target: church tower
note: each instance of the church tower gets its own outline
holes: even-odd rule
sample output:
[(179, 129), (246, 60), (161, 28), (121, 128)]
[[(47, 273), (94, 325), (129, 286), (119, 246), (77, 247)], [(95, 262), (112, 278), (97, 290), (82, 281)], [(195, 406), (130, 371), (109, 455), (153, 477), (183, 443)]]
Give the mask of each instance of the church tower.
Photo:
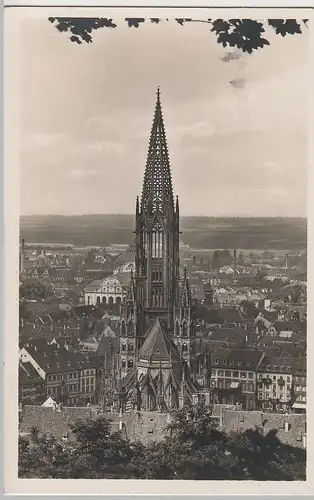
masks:
[(136, 220), (135, 241), (136, 245), (135, 268), (137, 315), (137, 335), (139, 343), (138, 348), (142, 343), (145, 332), (152, 322), (158, 317), (168, 331), (173, 332), (175, 305), (178, 301), (179, 265), (179, 202), (177, 197), (174, 203), (170, 164), (162, 113), (159, 87), (150, 138), (142, 191), (141, 202), (137, 197), (136, 208)]
[(192, 370), (195, 354), (196, 325), (195, 306), (192, 298), (186, 271), (180, 281), (179, 242), (179, 204), (178, 197), (174, 200), (169, 158), (161, 106), (160, 93), (158, 88), (154, 117), (150, 137), (141, 198), (136, 200), (135, 249), (135, 272), (131, 276), (128, 292), (122, 304), (120, 327), (120, 397), (124, 407), (139, 410), (166, 411), (181, 407), (187, 399), (192, 402), (194, 396), (198, 391), (198, 385), (194, 383)]

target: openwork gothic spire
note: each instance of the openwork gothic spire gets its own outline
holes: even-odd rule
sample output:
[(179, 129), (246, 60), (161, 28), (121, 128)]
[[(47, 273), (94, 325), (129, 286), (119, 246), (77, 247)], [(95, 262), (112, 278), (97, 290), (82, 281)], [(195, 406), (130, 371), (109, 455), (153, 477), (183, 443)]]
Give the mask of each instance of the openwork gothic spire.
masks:
[(165, 209), (165, 205), (170, 203), (173, 207), (173, 193), (169, 159), (162, 113), (160, 98), (160, 90), (158, 86), (154, 118), (150, 138), (149, 147), (146, 164), (142, 194), (141, 205), (142, 212), (153, 214), (157, 212), (163, 213)]

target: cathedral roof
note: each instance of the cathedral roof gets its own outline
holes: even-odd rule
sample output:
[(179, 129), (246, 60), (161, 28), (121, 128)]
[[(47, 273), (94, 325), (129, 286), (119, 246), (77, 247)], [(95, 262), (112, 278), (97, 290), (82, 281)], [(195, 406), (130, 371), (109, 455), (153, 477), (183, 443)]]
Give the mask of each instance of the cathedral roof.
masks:
[(179, 360), (179, 355), (177, 350), (175, 346), (170, 338), (163, 328), (158, 317), (151, 326), (148, 332), (145, 340), (139, 352), (139, 358), (148, 358), (151, 360), (155, 361), (172, 359), (173, 360)]

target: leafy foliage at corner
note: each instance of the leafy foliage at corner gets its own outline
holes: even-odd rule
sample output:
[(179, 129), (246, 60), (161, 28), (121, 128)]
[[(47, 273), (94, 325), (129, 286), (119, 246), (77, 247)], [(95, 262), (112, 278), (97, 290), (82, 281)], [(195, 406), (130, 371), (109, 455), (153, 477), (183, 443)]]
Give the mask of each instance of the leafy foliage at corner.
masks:
[(83, 42), (90, 43), (92, 42), (92, 38), (90, 34), (93, 31), (104, 27), (111, 28), (115, 28), (117, 25), (113, 23), (112, 19), (104, 18), (72, 18), (60, 17), (56, 18), (50, 17), (47, 19), (52, 23), (56, 23), (56, 26), (59, 32), (69, 32), (73, 34), (70, 37), (70, 41), (82, 44)]
[(119, 432), (112, 432), (110, 421), (103, 417), (76, 422), (70, 430), (77, 440), (59, 443), (54, 438), (46, 435), (40, 436), (34, 428), (28, 438), (19, 437), (19, 477), (62, 478), (114, 478), (214, 480), (305, 480), (305, 467), (306, 457), (305, 450), (281, 444), (273, 431), (264, 436), (263, 429), (258, 428), (231, 435), (220, 432), (207, 407), (200, 405), (194, 407), (188, 406), (183, 409), (173, 413), (166, 437), (160, 441), (147, 444), (139, 443), (128, 443)]
[[(302, 28), (306, 27), (309, 20), (305, 19), (299, 22), (295, 19), (270, 19), (263, 22), (250, 19), (233, 19), (227, 20), (221, 19), (211, 20), (213, 19), (201, 20), (189, 18), (176, 18), (175, 21), (182, 26), (187, 23), (195, 22), (198, 23), (206, 23), (210, 25), (210, 31), (216, 35), (218, 44), (219, 42), (225, 47), (235, 47), (244, 52), (249, 53), (269, 45), (269, 41), (265, 37), (265, 27), (269, 26), (274, 29), (276, 34), (283, 36), (302, 33)], [(59, 32), (71, 32), (70, 41), (80, 44), (84, 42), (88, 43), (92, 42), (91, 32), (104, 27), (113, 28), (118, 26), (110, 18), (76, 18), (50, 17), (49, 21), (55, 25)], [(138, 28), (147, 20), (144, 18), (125, 18), (128, 27), (133, 27)], [(150, 23), (159, 24), (162, 19), (158, 18), (149, 18)], [(162, 21), (169, 21), (167, 18)]]

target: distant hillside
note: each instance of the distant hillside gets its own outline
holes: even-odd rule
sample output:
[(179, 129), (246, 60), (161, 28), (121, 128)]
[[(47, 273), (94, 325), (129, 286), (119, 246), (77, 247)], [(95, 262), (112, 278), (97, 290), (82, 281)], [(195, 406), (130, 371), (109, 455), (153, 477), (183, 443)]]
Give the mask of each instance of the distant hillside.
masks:
[[(307, 224), (306, 219), (300, 218), (227, 218), (205, 217), (182, 217), (181, 221), (182, 241), (192, 247), (212, 249), (219, 248), (266, 249), (282, 249), (301, 250), (306, 247), (307, 233)], [(51, 242), (60, 243), (70, 243), (76, 245), (93, 245), (102, 246), (114, 243), (129, 243), (133, 241), (134, 219), (132, 215), (109, 214), (105, 215), (96, 214), (97, 215), (66, 216), (58, 215), (22, 216), (20, 220), (20, 232), (25, 241), (43, 243)]]

